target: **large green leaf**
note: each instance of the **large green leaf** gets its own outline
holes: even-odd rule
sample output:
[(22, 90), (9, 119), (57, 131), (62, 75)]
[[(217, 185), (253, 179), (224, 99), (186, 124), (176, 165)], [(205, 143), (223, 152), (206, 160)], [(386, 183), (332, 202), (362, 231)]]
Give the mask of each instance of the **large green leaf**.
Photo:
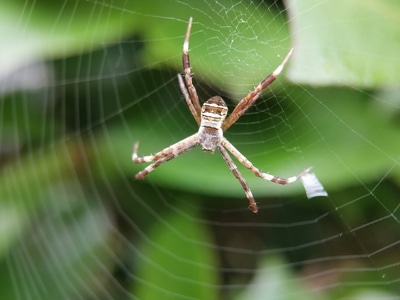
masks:
[[(131, 32), (134, 19), (127, 13), (123, 13), (118, 9), (113, 9), (105, 3), (97, 5), (93, 2), (76, 0), (63, 2), (41, 0), (31, 3), (21, 0), (15, 1), (1, 1), (0, 6), (0, 39), (3, 46), (0, 49), (0, 63), (1, 67), (0, 76), (11, 72), (25, 65), (51, 57), (63, 57), (75, 53), (81, 53), (103, 43), (115, 41)], [(133, 6), (135, 2), (118, 1), (113, 1), (113, 5), (128, 9), (127, 5)]]
[(400, 20), (399, 16), (400, 2), (396, 0), (374, 0), (370, 1), (356, 0), (348, 1), (344, 0), (334, 1), (296, 0), (288, 0), (287, 5), (290, 18), (290, 24), (295, 50), (292, 60), (289, 76), (293, 81), (315, 85), (352, 85), (368, 87), (396, 86), (400, 84), (400, 60), (398, 59), (400, 51)]
[[(31, 225), (19, 243), (14, 245), (6, 260), (2, 260), (0, 264), (0, 274), (2, 285), (0, 295), (1, 299), (50, 299), (95, 297), (96, 291), (95, 287), (109, 276), (109, 266), (113, 265), (115, 257), (109, 253), (117, 251), (112, 229), (110, 216), (100, 202), (87, 203), (80, 193), (79, 187), (72, 184), (68, 188), (69, 193), (65, 192), (61, 186), (54, 190), (51, 203), (47, 202), (46, 209), (52, 212), (36, 213), (31, 213)], [(37, 216), (36, 220), (32, 221), (33, 214)], [(106, 292), (107, 286), (99, 291)]]
[(213, 243), (210, 236), (201, 223), (192, 221), (198, 217), (195, 210), (184, 204), (161, 220), (155, 221), (144, 242), (139, 249), (141, 255), (137, 255), (138, 263), (138, 271), (137, 275), (140, 279), (138, 286), (134, 286), (134, 294), (141, 299), (163, 299), (168, 298), (187, 299), (191, 298), (204, 299), (217, 299), (218, 290), (214, 287), (218, 286), (216, 269), (211, 266), (217, 266), (213, 252)]

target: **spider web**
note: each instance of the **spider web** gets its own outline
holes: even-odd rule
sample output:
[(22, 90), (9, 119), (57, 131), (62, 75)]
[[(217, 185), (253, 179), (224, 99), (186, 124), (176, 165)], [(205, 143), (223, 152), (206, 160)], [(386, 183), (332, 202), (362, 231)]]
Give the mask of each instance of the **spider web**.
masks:
[[(0, 295), (2, 299), (74, 299), (78, 298), (111, 299), (273, 299), (396, 299), (400, 296), (399, 143), (399, 109), (398, 6), (390, 1), (353, 2), (303, 1), (200, 1), (193, 3), (174, 1), (69, 1), (50, 5), (47, 1), (21, 1), (0, 4), (3, 41), (0, 76), (0, 156), (1, 160), (0, 205), (2, 270)], [(176, 74), (182, 72), (181, 55), (184, 34), (190, 15), (194, 20), (190, 42), (190, 56), (195, 85), (201, 101), (218, 94), (225, 99), (231, 112), (237, 102), (280, 63), (291, 47), (295, 47), (294, 53), (281, 75), (243, 117), (226, 132), (225, 136), (262, 171), (287, 178), (310, 166), (330, 196), (308, 199), (300, 182), (282, 187), (258, 178), (235, 161), (248, 182), (259, 206), (258, 215), (250, 211), (243, 191), (219, 154), (207, 155), (197, 148), (159, 167), (142, 181), (136, 181), (133, 176), (147, 165), (133, 165), (131, 158), (133, 143), (140, 140), (139, 156), (154, 153), (196, 132), (197, 127), (180, 92)]]

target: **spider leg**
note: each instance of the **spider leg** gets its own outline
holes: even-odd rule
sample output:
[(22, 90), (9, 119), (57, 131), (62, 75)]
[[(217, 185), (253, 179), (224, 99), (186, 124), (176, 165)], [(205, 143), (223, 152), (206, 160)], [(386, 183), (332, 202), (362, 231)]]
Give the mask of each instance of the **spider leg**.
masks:
[(227, 117), (222, 126), (223, 131), (225, 131), (241, 117), (254, 103), (258, 98), (262, 91), (272, 83), (278, 76), (280, 74), (291, 55), (293, 51), (293, 47), (286, 56), (282, 62), (274, 71), (256, 86), (254, 90), (248, 93), (237, 105), (229, 116)]
[(196, 133), (168, 147), (153, 155), (138, 157), (137, 153), (139, 144), (138, 142), (135, 142), (132, 157), (133, 163), (154, 162), (148, 166), (144, 169), (135, 175), (136, 179), (142, 179), (159, 166), (163, 163), (168, 161), (188, 151), (198, 145), (199, 145), (198, 134)]
[(222, 145), (218, 145), (218, 149), (220, 152), (223, 158), (227, 164), (229, 168), (236, 178), (240, 183), (245, 192), (246, 196), (248, 199), (251, 208), (254, 213), (258, 213), (258, 208), (253, 196), (253, 195), (246, 181), (239, 171), (237, 167), (231, 158), (228, 153)]
[(261, 178), (265, 180), (284, 185), (287, 184), (295, 182), (297, 180), (305, 174), (309, 172), (311, 169), (311, 167), (309, 167), (302, 172), (297, 175), (287, 178), (278, 177), (270, 174), (261, 172), (258, 168), (257, 168), (242, 154), (225, 138), (223, 138), (222, 142), (221, 142), (223, 146), (237, 158), (242, 165), (249, 169), (252, 173)]
[[(188, 93), (189, 93), (192, 105), (188, 104), (190, 109), (192, 113), (198, 124), (200, 124), (201, 107), (197, 93), (197, 92), (192, 82), (192, 78), (190, 62), (189, 55), (188, 50), (189, 52), (189, 41), (190, 33), (192, 25), (192, 17), (190, 17), (185, 38), (183, 45), (182, 59), (182, 63), (184, 71), (184, 77)], [(188, 99), (185, 94), (180, 83), (181, 89), (186, 99), (187, 103), (188, 103)], [(193, 111), (197, 112), (195, 115)]]
[(198, 112), (193, 104), (188, 92), (184, 84), (181, 74), (178, 74), (178, 78), (179, 84), (181, 91), (185, 98), (187, 104), (191, 113), (196, 121), (198, 125), (200, 125), (201, 119), (200, 112)]

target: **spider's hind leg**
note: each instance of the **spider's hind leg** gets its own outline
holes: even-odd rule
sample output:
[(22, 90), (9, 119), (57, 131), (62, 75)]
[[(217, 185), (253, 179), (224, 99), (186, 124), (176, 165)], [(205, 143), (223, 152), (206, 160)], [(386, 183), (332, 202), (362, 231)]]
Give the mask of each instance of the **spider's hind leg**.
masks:
[(237, 167), (225, 149), (222, 145), (219, 145), (218, 148), (223, 158), (227, 164), (229, 168), (241, 185), (244, 190), (250, 206), (253, 212), (256, 213), (258, 212), (258, 208), (253, 196), (253, 195), (246, 181), (239, 171)]
[(286, 178), (278, 177), (267, 173), (261, 172), (258, 168), (254, 166), (252, 162), (250, 161), (241, 153), (224, 137), (222, 144), (226, 149), (234, 155), (242, 165), (249, 169), (252, 173), (261, 178), (265, 180), (279, 184), (284, 185), (292, 183), (296, 181), (311, 170), (311, 167), (309, 167), (297, 175)]

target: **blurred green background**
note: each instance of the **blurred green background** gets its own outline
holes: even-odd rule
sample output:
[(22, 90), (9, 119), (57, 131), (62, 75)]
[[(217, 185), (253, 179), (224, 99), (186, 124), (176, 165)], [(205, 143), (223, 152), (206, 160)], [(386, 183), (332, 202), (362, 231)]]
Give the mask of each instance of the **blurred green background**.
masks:
[[(340, 299), (384, 299), (399, 297), (400, 183), (400, 92), (400, 5), (398, 1), (231, 1), (184, 3), (177, 1), (77, 1), (55, 2), (4, 1), (0, 3), (0, 102), (1, 108), (0, 131), (0, 238), (2, 299), (166, 299)], [(311, 165), (330, 197), (307, 200), (300, 184), (280, 186), (265, 182), (239, 166), (255, 195), (261, 211), (256, 215), (251, 213), (243, 191), (219, 155), (207, 155), (196, 149), (162, 166), (140, 182), (133, 176), (146, 165), (133, 165), (131, 158), (133, 143), (140, 140), (139, 155), (154, 153), (195, 132), (197, 127), (185, 104), (175, 74), (182, 72), (181, 59), (182, 44), (189, 16), (195, 18), (189, 45), (195, 85), (202, 101), (218, 93), (226, 100), (231, 110), (240, 99), (279, 64), (292, 46), (296, 49), (283, 73), (249, 112), (226, 132), (226, 137), (260, 169), (283, 177), (291, 176)]]

